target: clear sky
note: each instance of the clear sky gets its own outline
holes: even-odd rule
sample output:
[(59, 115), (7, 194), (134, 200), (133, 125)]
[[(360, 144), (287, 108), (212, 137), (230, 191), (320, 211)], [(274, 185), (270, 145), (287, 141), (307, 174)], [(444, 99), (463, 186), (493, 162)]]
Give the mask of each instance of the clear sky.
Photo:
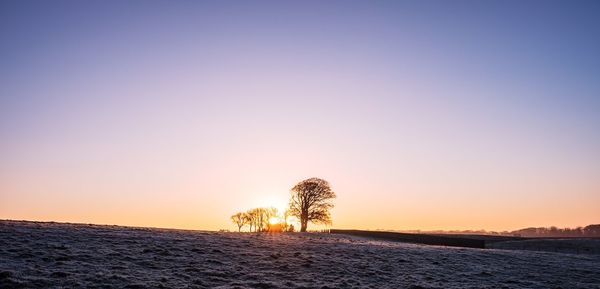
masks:
[(375, 229), (516, 229), (528, 226), (573, 226), (600, 223), (600, 1), (296, 1), (0, 1), (0, 218), (81, 222), (203, 229), (233, 228), (229, 215), (256, 206), (285, 206), (292, 185), (313, 175), (329, 180), (337, 194), (333, 227)]

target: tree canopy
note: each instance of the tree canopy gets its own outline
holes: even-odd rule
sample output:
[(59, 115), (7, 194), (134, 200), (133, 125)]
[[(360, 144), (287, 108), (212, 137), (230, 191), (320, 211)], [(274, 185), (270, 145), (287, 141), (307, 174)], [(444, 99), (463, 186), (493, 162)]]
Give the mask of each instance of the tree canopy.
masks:
[(319, 178), (310, 178), (300, 182), (291, 189), (291, 197), (289, 205), (290, 215), (294, 216), (300, 220), (300, 232), (306, 232), (308, 223), (309, 222), (321, 224), (330, 224), (331, 220), (330, 209), (334, 207), (331, 201), (336, 197), (329, 184), (327, 181)]

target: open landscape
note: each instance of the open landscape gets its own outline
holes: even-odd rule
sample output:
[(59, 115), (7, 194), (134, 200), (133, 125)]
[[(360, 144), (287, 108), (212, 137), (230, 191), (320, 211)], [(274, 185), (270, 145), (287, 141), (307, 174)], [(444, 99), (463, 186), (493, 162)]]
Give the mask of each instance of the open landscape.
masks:
[(572, 254), (510, 250), (479, 249), (433, 246), (376, 240), (339, 234), (313, 233), (228, 233), (55, 223), (8, 221), (0, 221), (0, 288), (289, 288), (557, 288), (600, 288), (600, 255), (588, 254)]
[(600, 0), (430, 0), (325, 1), (119, 0), (0, 0), (0, 289), (49, 289), (85, 288), (358, 289), (600, 289)]

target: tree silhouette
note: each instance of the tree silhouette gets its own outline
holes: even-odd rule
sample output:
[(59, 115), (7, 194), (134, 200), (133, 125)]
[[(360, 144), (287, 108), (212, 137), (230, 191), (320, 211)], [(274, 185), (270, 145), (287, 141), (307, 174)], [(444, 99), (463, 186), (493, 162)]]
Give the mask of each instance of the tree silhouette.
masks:
[(266, 209), (262, 208), (255, 208), (257, 209), (253, 209), (254, 213), (256, 216), (256, 225), (255, 223), (258, 232), (263, 232), (265, 229), (268, 220), (266, 216)]
[(241, 228), (246, 224), (246, 218), (244, 213), (239, 212), (231, 216), (231, 218), (232, 222), (236, 224), (238, 227), (238, 232), (241, 232)]
[(257, 231), (260, 229), (258, 224), (259, 222), (259, 209), (257, 208), (253, 209), (248, 210), (246, 214), (248, 219), (248, 223), (250, 226), (250, 230), (252, 233), (252, 227), (254, 227), (254, 230)]
[(243, 213), (243, 215), (244, 223), (249, 226), (249, 231), (252, 232), (253, 218), (249, 212), (250, 211)]
[(301, 228), (300, 231), (306, 233), (308, 222), (326, 224), (331, 224), (331, 218), (329, 210), (334, 206), (330, 200), (336, 197), (335, 193), (331, 190), (329, 183), (325, 180), (318, 178), (310, 178), (300, 182), (291, 189), (291, 198), (289, 206), (290, 211), (290, 215), (297, 217), (300, 221)]
[(273, 207), (268, 207), (270, 208), (264, 208), (264, 212), (265, 216), (264, 220), (265, 222), (265, 228), (267, 228), (270, 223), (271, 218), (276, 218), (279, 216), (277, 208)]
[(287, 209), (285, 209), (283, 213), (283, 229), (284, 231), (288, 231), (288, 217), (290, 216), (290, 212), (289, 208)]

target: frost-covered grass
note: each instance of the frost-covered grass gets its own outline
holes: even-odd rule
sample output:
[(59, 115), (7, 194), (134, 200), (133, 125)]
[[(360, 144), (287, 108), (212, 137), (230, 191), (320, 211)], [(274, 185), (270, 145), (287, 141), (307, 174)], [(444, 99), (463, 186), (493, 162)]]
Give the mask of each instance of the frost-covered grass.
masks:
[(600, 239), (596, 238), (533, 238), (525, 240), (496, 242), (486, 245), (487, 248), (518, 250), (523, 250), (542, 251), (562, 253), (581, 254), (600, 254)]
[(600, 288), (600, 255), (570, 254), (543, 252), (456, 248), (419, 245), (372, 240), (340, 235), (291, 233), (286, 234), (225, 233), (46, 223), (0, 221), (0, 288), (96, 287), (109, 288), (207, 288), (211, 287), (228, 288)]

